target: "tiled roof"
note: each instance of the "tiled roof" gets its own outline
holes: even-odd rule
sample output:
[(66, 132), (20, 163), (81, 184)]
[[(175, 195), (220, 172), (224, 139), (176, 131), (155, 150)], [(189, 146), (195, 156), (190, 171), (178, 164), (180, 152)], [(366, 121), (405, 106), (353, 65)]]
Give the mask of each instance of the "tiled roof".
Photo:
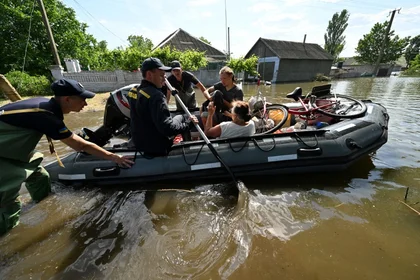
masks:
[[(320, 46), (318, 44), (298, 42), (283, 41), (267, 39), (263, 38), (259, 38), (253, 47), (260, 41), (270, 49), (275, 54), (282, 59), (302, 59), (325, 60), (333, 60), (333, 57)], [(245, 57), (252, 55), (249, 51)]]
[(210, 45), (191, 35), (182, 29), (180, 28), (174, 32), (167, 37), (153, 49), (162, 48), (169, 45), (180, 51), (192, 50), (196, 50), (201, 52), (205, 51), (207, 57), (210, 57), (219, 59), (225, 59), (226, 55), (222, 52)]

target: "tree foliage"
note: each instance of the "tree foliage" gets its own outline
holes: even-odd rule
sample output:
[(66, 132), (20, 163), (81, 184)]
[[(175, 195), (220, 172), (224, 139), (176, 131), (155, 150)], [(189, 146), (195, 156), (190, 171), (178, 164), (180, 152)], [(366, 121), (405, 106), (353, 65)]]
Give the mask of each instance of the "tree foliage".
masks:
[[(8, 0), (3, 0), (0, 4), (0, 39), (0, 55), (2, 62), (0, 65), (0, 72), (5, 73), (14, 70), (22, 70), (24, 64), (26, 43), (28, 42), (25, 65), (25, 70), (32, 74), (44, 74), (48, 73), (48, 66), (54, 64), (52, 53), (45, 26), (44, 26), (38, 4), (33, 5), (34, 1)], [(86, 65), (96, 65), (99, 58), (95, 53), (98, 46), (96, 39), (91, 35), (86, 33), (87, 25), (76, 20), (76, 16), (74, 10), (63, 5), (61, 1), (53, 0), (44, 0), (44, 4), (59, 53), (60, 58), (63, 63), (65, 58), (78, 58), (81, 64)], [(31, 22), (31, 32), (28, 40), (28, 33)], [(32, 19), (31, 21), (31, 13), (33, 8)]]
[(337, 60), (345, 45), (345, 37), (343, 34), (346, 29), (348, 25), (348, 20), (350, 15), (346, 9), (343, 9), (339, 15), (339, 13), (335, 13), (332, 18), (329, 22), (327, 29), (327, 33), (324, 34), (324, 40), (325, 42), (324, 49), (334, 57), (334, 61), (338, 61)]
[[(126, 70), (137, 70), (143, 60), (153, 55), (157, 56), (167, 63), (175, 59), (180, 60), (186, 69), (194, 70), (207, 65), (204, 53), (189, 51), (182, 53), (178, 51), (169, 49), (158, 49), (152, 52), (153, 44), (151, 40), (140, 35), (130, 35), (127, 40), (129, 45), (127, 48), (119, 47), (113, 50), (109, 50), (106, 41), (98, 41), (91, 35), (86, 32), (88, 26), (78, 21), (74, 10), (67, 7), (59, 0), (43, 0), (62, 65), (64, 65), (64, 59), (69, 58), (78, 59), (82, 67), (100, 71), (121, 69)], [(36, 1), (4, 0), (0, 4), (0, 73), (6, 73), (12, 71), (22, 71), (25, 59), (24, 71), (32, 75), (45, 75), (50, 76), (49, 66), (55, 63), (53, 58), (49, 41), (39, 8)], [(28, 44), (26, 57), (25, 52), (27, 40)], [(30, 24), (31, 28), (29, 39), (28, 34)]]
[(151, 54), (151, 56), (159, 58), (165, 65), (169, 65), (171, 61), (176, 60), (180, 61), (183, 69), (193, 71), (206, 66), (208, 62), (207, 61), (204, 52), (200, 52), (193, 50), (189, 50), (181, 52), (169, 46), (165, 46), (167, 47), (155, 49)]
[(236, 73), (238, 73), (244, 71), (252, 75), (256, 75), (257, 71), (258, 57), (254, 55), (252, 55), (252, 56), (246, 59), (242, 57), (235, 59), (236, 58), (231, 58), (227, 65), (228, 66)]
[(151, 51), (153, 47), (153, 44), (151, 40), (147, 38), (144, 38), (141, 34), (140, 36), (134, 35), (130, 35), (128, 38), (129, 46), (128, 48), (146, 52), (149, 51)]
[(415, 36), (417, 37), (411, 38), (411, 39), (407, 48), (406, 47), (405, 55), (405, 59), (408, 67), (409, 66), (411, 65), (411, 61), (415, 59), (418, 54), (420, 54), (420, 35)]
[(200, 40), (210, 45), (211, 45), (211, 42), (202, 36), (198, 38), (200, 39)]
[(17, 91), (20, 95), (24, 96), (43, 95), (52, 95), (51, 87), (50, 89), (51, 84), (47, 77), (43, 76), (30, 76), (29, 74), (18, 71), (11, 71), (5, 75), (8, 80)]
[[(354, 58), (359, 62), (373, 64), (375, 64), (378, 58), (385, 39), (385, 35), (387, 27), (390, 22), (387, 21), (383, 23), (376, 23), (371, 30), (369, 34), (365, 34), (362, 39), (360, 39), (356, 48), (356, 52), (359, 55)], [(395, 34), (394, 30), (390, 30), (388, 37), (388, 42), (384, 49), (383, 55), (380, 63), (385, 63), (394, 62), (400, 58), (404, 51), (409, 41), (409, 37), (401, 38)]]
[(404, 74), (402, 75), (416, 76), (420, 76), (420, 54), (418, 54), (414, 59), (410, 61), (410, 67), (402, 73)]

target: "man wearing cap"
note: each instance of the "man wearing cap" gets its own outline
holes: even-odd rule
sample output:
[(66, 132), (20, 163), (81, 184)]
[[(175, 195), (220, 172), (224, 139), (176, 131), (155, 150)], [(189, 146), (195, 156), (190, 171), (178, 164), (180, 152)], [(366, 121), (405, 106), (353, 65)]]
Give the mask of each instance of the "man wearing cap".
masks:
[(163, 156), (168, 154), (173, 143), (173, 137), (189, 130), (192, 126), (193, 122), (198, 123), (197, 117), (187, 118), (182, 115), (176, 116), (172, 119), (167, 105), (166, 96), (161, 90), (163, 84), (165, 80), (165, 71), (172, 69), (164, 65), (158, 58), (150, 57), (143, 61), (141, 68), (143, 79), (140, 85), (131, 89), (128, 95), (130, 100), (130, 110), (132, 139), (137, 150), (150, 157)]
[[(207, 100), (210, 100), (210, 96), (206, 89), (200, 81), (191, 73), (187, 71), (183, 71), (181, 65), (179, 61), (176, 60), (171, 62), (171, 71), (172, 75), (168, 79), (171, 85), (178, 91), (178, 95), (186, 106), (187, 108), (192, 109), (196, 108), (197, 104), (194, 90), (192, 86), (193, 84), (197, 86), (202, 92), (204, 96)], [(181, 107), (176, 100), (177, 111), (183, 111), (182, 107)], [(169, 102), (171, 94), (168, 90), (167, 97), (168, 102)]]
[(63, 114), (81, 111), (87, 104), (85, 99), (94, 97), (94, 93), (86, 90), (81, 84), (76, 81), (68, 79), (63, 79), (53, 82), (51, 87), (55, 97), (51, 99), (40, 97), (14, 102), (0, 107), (0, 227), (0, 235), (4, 234), (18, 224), (21, 207), (19, 192), (22, 183), (25, 182), (29, 193), (33, 200), (38, 202), (47, 196), (51, 191), (51, 184), (48, 173), (41, 165), (44, 156), (34, 149), (44, 134), (50, 139), (60, 140), (67, 145), (77, 151), (84, 151), (91, 154), (114, 162), (125, 167), (130, 167), (133, 163), (130, 159), (109, 152), (94, 144), (83, 139), (69, 130), (63, 122)]

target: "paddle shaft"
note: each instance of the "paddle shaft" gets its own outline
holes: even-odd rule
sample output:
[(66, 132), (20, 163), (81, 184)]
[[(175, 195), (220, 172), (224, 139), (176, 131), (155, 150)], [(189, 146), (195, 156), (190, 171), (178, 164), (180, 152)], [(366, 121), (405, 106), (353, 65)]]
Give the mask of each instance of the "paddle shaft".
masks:
[[(197, 130), (200, 134), (203, 140), (204, 140), (208, 147), (221, 164), (223, 165), (235, 183), (236, 184), (238, 183), (237, 182), (236, 178), (228, 165), (224, 162), (220, 156), (214, 148), (212, 144), (199, 125), (199, 124), (194, 122), (194, 124)], [(175, 97), (178, 103), (183, 109), (186, 114), (190, 117), (192, 117), (192, 115), (181, 99), (176, 92), (176, 91), (169, 82), (165, 76), (165, 83), (168, 88)]]
[(21, 97), (14, 87), (13, 87), (5, 76), (0, 74), (0, 88), (4, 93), (12, 102), (21, 100), (22, 99)]

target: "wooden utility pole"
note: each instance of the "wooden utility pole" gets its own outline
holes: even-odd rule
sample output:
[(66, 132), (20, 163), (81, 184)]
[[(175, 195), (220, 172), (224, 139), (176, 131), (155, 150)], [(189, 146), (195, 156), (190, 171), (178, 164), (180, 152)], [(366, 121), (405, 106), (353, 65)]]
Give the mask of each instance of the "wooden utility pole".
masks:
[(37, 0), (39, 4), (43, 21), (45, 26), (47, 30), (47, 34), (49, 38), (50, 43), (54, 59), (54, 60), (56, 64), (57, 65), (61, 66), (60, 58), (59, 57), (54, 39), (50, 26), (49, 22), (45, 9), (44, 5), (42, 0)]
[(376, 63), (373, 73), (376, 77), (379, 67), (379, 65), (382, 59), (384, 51), (388, 44), (388, 36), (395, 14), (396, 11), (398, 11), (398, 14), (401, 9), (401, 8), (399, 9), (394, 9), (392, 12), (391, 18), (386, 30), (385, 35), (385, 37), (377, 60)]

